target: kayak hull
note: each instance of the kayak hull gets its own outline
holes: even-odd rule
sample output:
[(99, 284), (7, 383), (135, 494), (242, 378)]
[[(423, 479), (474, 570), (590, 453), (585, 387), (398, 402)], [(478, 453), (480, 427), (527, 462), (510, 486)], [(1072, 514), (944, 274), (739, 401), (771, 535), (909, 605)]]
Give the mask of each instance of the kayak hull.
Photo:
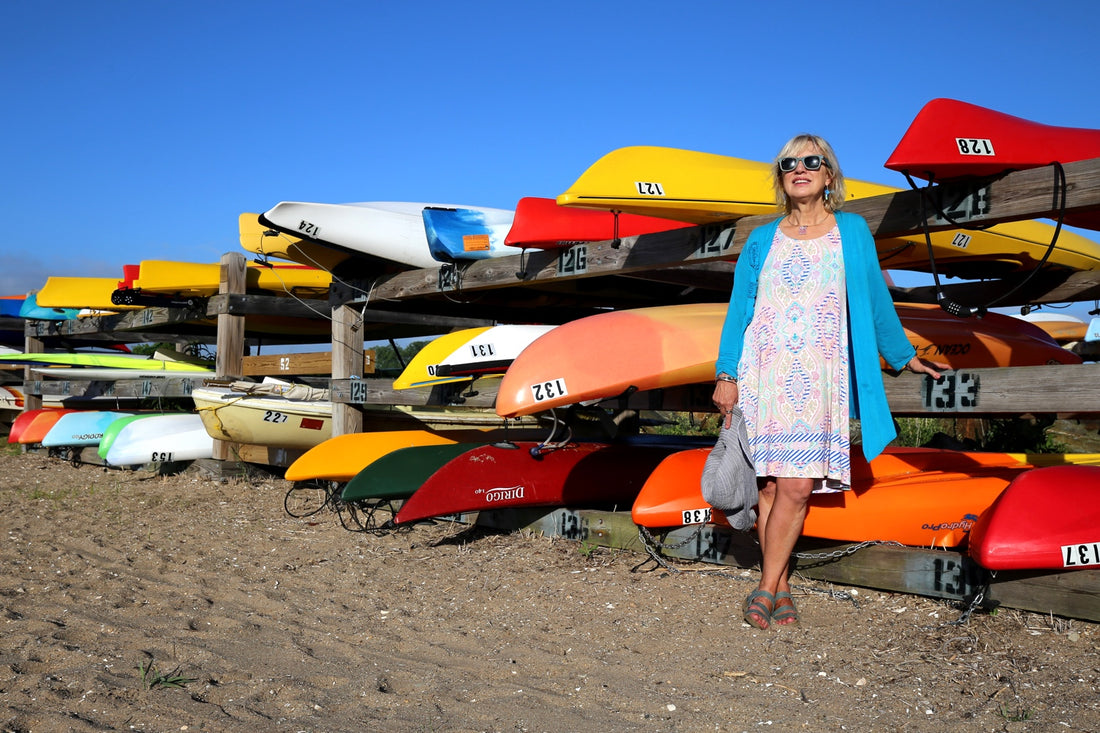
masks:
[(1100, 567), (1100, 466), (1071, 465), (1038, 468), (1019, 475), (980, 517), (971, 532), (968, 554), (981, 565), (991, 570), (1082, 569)]

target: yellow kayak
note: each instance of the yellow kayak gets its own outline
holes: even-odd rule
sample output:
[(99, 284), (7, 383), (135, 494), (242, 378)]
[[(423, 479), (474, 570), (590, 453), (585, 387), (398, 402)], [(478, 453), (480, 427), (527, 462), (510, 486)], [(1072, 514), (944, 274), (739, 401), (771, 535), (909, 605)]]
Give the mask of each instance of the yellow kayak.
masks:
[(241, 213), (239, 217), (239, 235), (242, 248), (249, 252), (266, 256), (279, 258), (330, 271), (350, 257), (350, 253), (309, 241), (281, 232), (276, 231), (260, 223), (258, 213)]
[[(139, 266), (138, 276), (129, 284), (133, 289), (148, 293), (187, 296), (209, 296), (218, 293), (221, 269), (219, 263), (199, 263), (153, 260), (143, 260)], [(302, 297), (326, 296), (331, 282), (331, 275), (325, 271), (299, 264), (283, 263), (274, 263), (267, 265), (248, 263), (246, 275), (247, 289), (268, 291), (274, 294), (290, 293)]]
[[(636, 146), (617, 149), (597, 160), (567, 191), (556, 197), (559, 205), (620, 211), (702, 224), (731, 220), (752, 215), (765, 215), (777, 212), (772, 184), (771, 164), (701, 152), (653, 146)], [(1054, 226), (1034, 221), (1002, 223), (984, 231), (943, 231), (931, 234), (937, 268), (944, 275), (972, 278), (988, 278), (1037, 267), (1053, 236)], [(879, 255), (884, 269), (929, 271), (928, 253), (923, 233), (904, 237), (877, 240)], [(1100, 244), (1064, 229), (1047, 264), (1075, 270), (1100, 269)], [(848, 201), (877, 196), (902, 190), (894, 187), (847, 179)]]
[(70, 277), (49, 276), (44, 286), (36, 293), (37, 305), (47, 308), (86, 308), (113, 312), (137, 309), (141, 306), (120, 306), (113, 303), (111, 297), (118, 284), (118, 278)]

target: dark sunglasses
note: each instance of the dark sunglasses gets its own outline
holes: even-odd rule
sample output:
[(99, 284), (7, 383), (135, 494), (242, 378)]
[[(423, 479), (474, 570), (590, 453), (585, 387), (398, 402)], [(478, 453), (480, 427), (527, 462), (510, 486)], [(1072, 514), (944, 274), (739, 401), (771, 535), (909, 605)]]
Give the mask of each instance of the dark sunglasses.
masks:
[(808, 155), (803, 157), (785, 157), (779, 160), (778, 166), (780, 171), (785, 173), (794, 171), (797, 167), (798, 163), (801, 162), (806, 170), (811, 171), (819, 170), (822, 166), (831, 167), (826, 157), (818, 155)]

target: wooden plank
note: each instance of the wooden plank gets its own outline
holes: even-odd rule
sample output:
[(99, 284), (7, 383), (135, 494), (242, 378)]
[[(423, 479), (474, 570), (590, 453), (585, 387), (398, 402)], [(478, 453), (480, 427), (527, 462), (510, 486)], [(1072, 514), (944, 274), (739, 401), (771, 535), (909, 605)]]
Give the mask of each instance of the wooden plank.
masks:
[(207, 299), (205, 313), (210, 317), (221, 315), (262, 315), (297, 318), (309, 318), (324, 319), (329, 317), (330, 309), (328, 300), (311, 299), (283, 296), (236, 293), (220, 293)]
[[(1100, 400), (1096, 400), (1096, 385), (1100, 384), (1100, 364), (1090, 364), (974, 369), (946, 372), (939, 384), (925, 376), (906, 372), (896, 376), (884, 376), (884, 383), (892, 414), (899, 416), (959, 415), (974, 417), (1037, 414), (1082, 415), (1100, 414)], [(428, 404), (446, 404), (472, 389), (476, 394), (464, 398), (462, 404), (490, 408), (494, 403), (499, 380), (485, 379), (474, 382), (472, 387), (451, 385), (448, 392), (437, 392), (435, 403), (425, 390), (394, 390), (388, 379), (334, 380), (330, 382), (331, 399), (337, 403), (421, 405)], [(610, 398), (600, 403), (601, 407), (642, 410), (708, 412), (715, 410), (710, 398), (714, 387), (710, 382)]]
[(1096, 400), (1096, 386), (1100, 384), (1100, 364), (1092, 364), (972, 369), (945, 373), (943, 379), (936, 383), (928, 377), (907, 372), (896, 377), (885, 377), (887, 396), (893, 415), (960, 414), (969, 416), (1043, 414), (1080, 415), (1100, 413), (1100, 400)]
[(134, 339), (138, 335), (132, 332), (148, 332), (154, 341), (165, 336), (153, 330), (189, 324), (204, 317), (202, 313), (180, 308), (149, 307), (117, 315), (103, 316), (56, 321), (28, 320), (26, 326), (28, 335), (42, 338), (51, 336), (68, 337), (83, 337), (117, 333), (126, 334), (118, 340)]
[(36, 379), (24, 383), (24, 390), (27, 395), (36, 395), (62, 398), (67, 401), (96, 401), (109, 402), (119, 400), (138, 400), (161, 397), (170, 398), (190, 398), (193, 387), (210, 378), (209, 374), (191, 377), (154, 377), (111, 381), (103, 380), (50, 380)]
[(1000, 571), (992, 579), (986, 595), (986, 604), (995, 607), (1000, 606), (1062, 616), (1100, 621), (1100, 570), (1085, 569), (1064, 572), (1014, 571)]
[[(997, 280), (961, 283), (941, 282), (941, 289), (944, 295), (954, 301), (969, 306), (986, 306), (996, 299), (995, 307), (1020, 306), (1024, 305), (1094, 300), (1100, 299), (1100, 271), (1068, 272), (1041, 272), (1017, 290), (1004, 297), (1009, 290), (1024, 280), (1022, 274), (1010, 280)], [(938, 292), (934, 285), (908, 288), (891, 288), (891, 294), (896, 302), (937, 303)]]
[[(332, 351), (325, 352), (295, 353), (254, 356), (244, 356), (242, 364), (244, 375), (253, 376), (301, 375), (330, 374), (332, 370)], [(375, 349), (363, 351), (362, 374), (373, 374), (375, 370)]]

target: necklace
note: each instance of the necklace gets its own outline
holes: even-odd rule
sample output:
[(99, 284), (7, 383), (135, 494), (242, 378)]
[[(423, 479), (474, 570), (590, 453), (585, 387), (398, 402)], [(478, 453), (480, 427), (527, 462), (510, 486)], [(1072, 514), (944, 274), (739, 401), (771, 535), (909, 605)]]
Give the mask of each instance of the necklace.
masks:
[(815, 227), (825, 222), (828, 217), (812, 224), (796, 224), (790, 216), (788, 216), (788, 220), (790, 221), (792, 226), (796, 226), (799, 235), (806, 235), (809, 227)]

